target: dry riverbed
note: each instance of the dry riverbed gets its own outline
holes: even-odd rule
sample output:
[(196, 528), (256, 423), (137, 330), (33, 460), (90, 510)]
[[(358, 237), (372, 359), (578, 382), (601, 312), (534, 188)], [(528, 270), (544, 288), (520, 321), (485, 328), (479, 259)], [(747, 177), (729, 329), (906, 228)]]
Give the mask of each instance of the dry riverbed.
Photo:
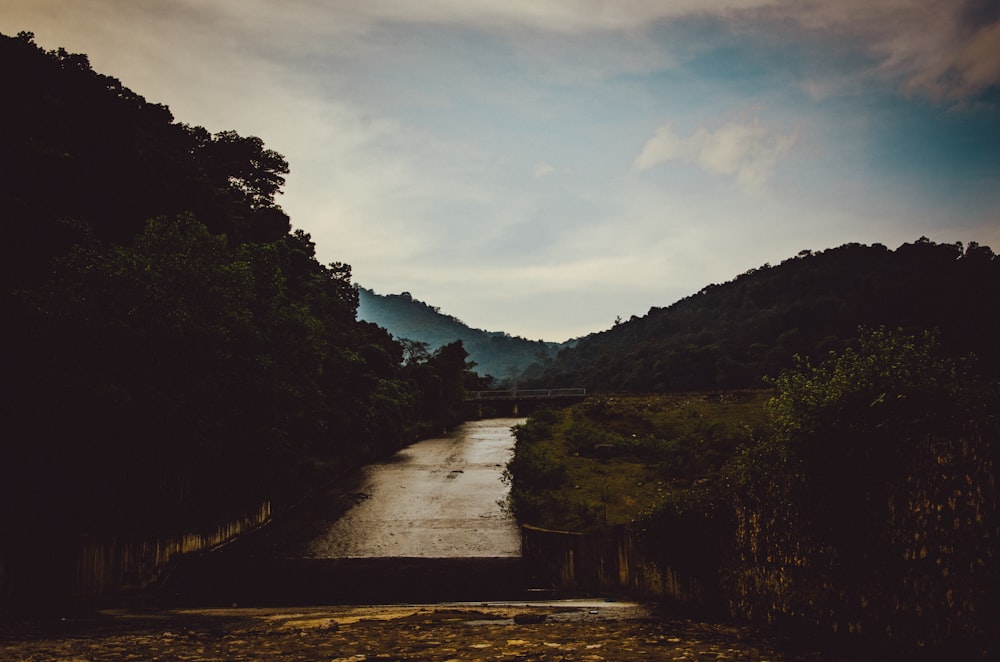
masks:
[(326, 660), (359, 662), (363, 660), (598, 660), (619, 661), (642, 660), (815, 660), (832, 658), (779, 652), (766, 638), (740, 627), (663, 618), (636, 604), (616, 603), (559, 602), (543, 604), (464, 604), (420, 606), (202, 609), (150, 610), (107, 610), (82, 618), (0, 624), (0, 660)]

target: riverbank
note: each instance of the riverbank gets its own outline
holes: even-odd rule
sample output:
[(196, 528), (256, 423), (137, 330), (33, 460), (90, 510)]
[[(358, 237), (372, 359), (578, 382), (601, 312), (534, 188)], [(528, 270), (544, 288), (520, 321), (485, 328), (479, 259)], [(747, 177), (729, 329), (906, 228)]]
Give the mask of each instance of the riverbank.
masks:
[(19, 623), (0, 623), (0, 658), (26, 661), (71, 660), (310, 660), (360, 661), (367, 660), (579, 660), (628, 662), (634, 660), (727, 660), (784, 661), (844, 659), (807, 651), (783, 649), (755, 630), (725, 624), (673, 619), (638, 604), (569, 601), (531, 604), (468, 604), (248, 609), (105, 610), (83, 617)]

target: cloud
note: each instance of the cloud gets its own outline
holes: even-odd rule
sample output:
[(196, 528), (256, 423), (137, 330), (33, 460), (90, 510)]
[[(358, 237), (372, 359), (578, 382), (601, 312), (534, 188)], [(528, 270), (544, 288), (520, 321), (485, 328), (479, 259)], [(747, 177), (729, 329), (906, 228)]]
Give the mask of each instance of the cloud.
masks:
[(556, 168), (544, 161), (537, 163), (534, 167), (534, 176), (537, 180), (543, 178), (556, 172)]
[[(375, 25), (390, 22), (454, 25), (490, 29), (526, 29), (565, 34), (577, 34), (611, 30), (636, 30), (662, 19), (699, 14), (705, 11), (728, 11), (773, 5), (775, 0), (725, 0), (707, 4), (701, 0), (674, 0), (670, 2), (658, 3), (647, 0), (550, 0), (544, 3), (533, 0), (425, 0), (419, 3), (408, 0), (384, 0), (380, 2), (364, 2), (346, 3), (338, 7), (337, 12), (329, 12), (326, 0), (306, 0), (298, 3), (298, 12), (289, 12), (283, 4), (280, 11), (287, 16), (296, 13), (324, 12), (341, 25), (351, 26), (351, 30), (368, 29)], [(234, 9), (249, 4), (244, 0), (231, 3)], [(273, 3), (263, 2), (266, 7)]]
[(993, 0), (842, 0), (837, 2), (783, 0), (756, 13), (756, 27), (770, 30), (775, 26), (791, 24), (815, 39), (850, 45), (874, 58), (874, 66), (864, 68), (861, 73), (872, 78), (894, 80), (905, 92), (927, 96), (936, 102), (959, 101), (973, 98), (990, 88), (1000, 86), (1000, 5)]
[(762, 126), (757, 119), (747, 121), (736, 121), (727, 123), (714, 130), (700, 128), (687, 139), (677, 134), (669, 123), (661, 125), (647, 142), (633, 164), (635, 170), (643, 171), (673, 161), (695, 165), (706, 172), (718, 175), (734, 176), (739, 186), (745, 190), (762, 190), (771, 178), (778, 163), (793, 149), (798, 137), (796, 133), (785, 134), (772, 131)]
[(973, 97), (988, 88), (1000, 84), (1000, 21), (974, 31), (971, 37), (958, 43), (945, 53), (936, 64), (912, 77), (907, 84), (907, 89), (911, 91), (922, 92), (937, 100), (957, 101)]
[(593, 36), (598, 33), (621, 32), (635, 38), (665, 22), (679, 19), (711, 17), (739, 31), (764, 31), (772, 35), (797, 31), (809, 38), (849, 44), (877, 59), (877, 65), (867, 71), (868, 75), (893, 77), (908, 91), (926, 95), (938, 101), (969, 98), (1000, 84), (1000, 10), (995, 0), (847, 0), (683, 0), (656, 3), (645, 0), (620, 0), (611, 4), (603, 0), (551, 0), (542, 4), (531, 0), (487, 0), (471, 3), (460, 0), (429, 0), (417, 4), (403, 0), (389, 0), (377, 3), (359, 3), (350, 9), (350, 22), (364, 30), (389, 22), (455, 25), (488, 30), (529, 30), (552, 34)]
[[(904, 154), (934, 153), (956, 158), (927, 166), (934, 178), (966, 156), (943, 146), (967, 142), (938, 120), (912, 121), (912, 109), (938, 117), (923, 99), (958, 105), (988, 90), (999, 79), (995, 0), (743, 0), (618, 0), (424, 0), (287, 0), (176, 0), (166, 3), (107, 0), (5, 0), (0, 31), (35, 30), (41, 46), (88, 53), (96, 70), (113, 75), (152, 101), (168, 103), (179, 121), (259, 135), (293, 166), (282, 202), (296, 226), (312, 233), (322, 261), (350, 261), (357, 281), (384, 293), (407, 290), (476, 326), (554, 340), (609, 326), (616, 315), (640, 314), (767, 261), (848, 241), (900, 242), (931, 232), (941, 212), (959, 221), (974, 211), (975, 227), (941, 239), (996, 243), (996, 209), (953, 191), (929, 206), (928, 178), (920, 176), (892, 189), (878, 165)], [(737, 192), (766, 190), (780, 169), (786, 186), (747, 205), (746, 197), (719, 191), (719, 180)], [(961, 171), (995, 183), (996, 157), (979, 144), (983, 165)], [(735, 111), (766, 106), (765, 123)], [(658, 168), (675, 176), (663, 177), (634, 174)]]
[[(296, 0), (280, 4), (265, 0), (177, 0), (171, 3), (122, 3), (115, 0), (79, 0), (71, 4), (56, 0), (8, 0), (10, 20), (22, 23), (17, 29), (30, 29), (55, 22), (65, 27), (85, 24), (97, 32), (107, 32), (107, 26), (125, 25), (154, 40), (165, 30), (175, 39), (212, 38), (222, 47), (269, 52), (293, 48), (304, 60), (336, 53), (346, 57), (369, 58), (387, 46), (379, 37), (398, 29), (428, 27), (457, 28), (506, 36), (517, 48), (529, 43), (529, 54), (543, 62), (547, 53), (527, 35), (548, 37), (559, 52), (583, 38), (589, 41), (609, 36), (625, 36), (630, 43), (605, 63), (606, 47), (598, 57), (588, 58), (586, 48), (578, 51), (589, 69), (606, 66), (612, 76), (615, 68), (644, 72), (672, 59), (668, 49), (650, 39), (658, 26), (681, 19), (713, 19), (737, 33), (834, 43), (873, 58), (864, 71), (868, 76), (889, 78), (905, 90), (941, 101), (955, 101), (975, 96), (1000, 83), (1000, 11), (995, 0), (796, 0), (673, 0), (667, 3), (644, 0), (549, 0), (540, 4), (537, 0), (447, 0), (355, 2), (330, 3), (325, 0)], [(563, 60), (558, 66), (573, 68)]]

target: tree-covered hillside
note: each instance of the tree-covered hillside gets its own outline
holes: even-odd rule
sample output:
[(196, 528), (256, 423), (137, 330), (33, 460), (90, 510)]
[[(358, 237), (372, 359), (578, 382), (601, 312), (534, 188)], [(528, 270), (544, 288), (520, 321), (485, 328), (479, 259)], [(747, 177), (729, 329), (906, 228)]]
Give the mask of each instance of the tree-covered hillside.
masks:
[(28, 32), (14, 37), (0, 36), (0, 82), (6, 94), (0, 109), (0, 207), (5, 238), (0, 247), (3, 380), (0, 480), (0, 530), (110, 531), (186, 528), (231, 517), (270, 499), (278, 509), (338, 472), (409, 441), (423, 430), (441, 431), (461, 418), (466, 353), (458, 342), (403, 366), (403, 347), (376, 325), (355, 320), (358, 297), (347, 264), (320, 265), (308, 233), (290, 231), (289, 218), (275, 202), (289, 165), (258, 138), (176, 123), (166, 106), (150, 103), (115, 79), (94, 72), (85, 56), (39, 49)]
[(358, 311), (358, 318), (374, 323), (386, 329), (398, 340), (408, 340), (427, 344), (427, 348), (432, 351), (447, 343), (461, 340), (469, 355), (469, 360), (476, 364), (474, 370), (483, 376), (493, 376), (497, 383), (540, 374), (541, 368), (563, 347), (571, 346), (573, 341), (561, 344), (538, 340), (532, 341), (500, 332), (491, 332), (472, 328), (456, 318), (442, 313), (438, 308), (413, 298), (409, 293), (381, 295), (359, 286), (360, 301)]
[(938, 244), (924, 238), (892, 250), (880, 245), (849, 244), (816, 253), (806, 250), (776, 266), (764, 265), (721, 285), (713, 285), (666, 308), (652, 308), (648, 314), (616, 325), (610, 330), (583, 338), (576, 347), (562, 350), (536, 382), (556, 386), (584, 386), (593, 390), (658, 391), (758, 387), (763, 379), (793, 365), (794, 354), (822, 357), (856, 337), (858, 326), (897, 328), (915, 332), (938, 328), (943, 349), (953, 355), (975, 353), (980, 370), (992, 376), (1000, 375), (1000, 348), (995, 341), (999, 317), (995, 306), (1000, 297), (1000, 261), (989, 247), (978, 245)]
[(594, 395), (569, 409), (541, 411), (516, 429), (515, 457), (507, 464), (512, 508), (522, 522), (552, 529), (589, 532), (599, 544), (580, 545), (575, 568), (553, 564), (552, 582), (576, 582), (640, 592), (772, 625), (864, 654), (855, 659), (997, 660), (1000, 570), (996, 563), (1000, 524), (996, 472), (1000, 434), (1000, 381), (976, 375), (977, 363), (948, 355), (933, 331), (912, 334), (883, 328), (860, 329), (843, 351), (801, 359), (771, 380), (771, 390)]

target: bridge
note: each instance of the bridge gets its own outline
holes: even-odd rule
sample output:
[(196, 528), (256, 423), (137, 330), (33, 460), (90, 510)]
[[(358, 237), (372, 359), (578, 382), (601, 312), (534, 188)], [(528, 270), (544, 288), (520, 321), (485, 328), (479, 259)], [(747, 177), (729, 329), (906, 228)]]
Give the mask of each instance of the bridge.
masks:
[(483, 414), (483, 405), (500, 406), (511, 406), (513, 416), (519, 416), (519, 404), (568, 403), (581, 400), (586, 397), (586, 388), (556, 388), (554, 389), (521, 389), (470, 391), (466, 393), (466, 402), (477, 404), (479, 416)]

